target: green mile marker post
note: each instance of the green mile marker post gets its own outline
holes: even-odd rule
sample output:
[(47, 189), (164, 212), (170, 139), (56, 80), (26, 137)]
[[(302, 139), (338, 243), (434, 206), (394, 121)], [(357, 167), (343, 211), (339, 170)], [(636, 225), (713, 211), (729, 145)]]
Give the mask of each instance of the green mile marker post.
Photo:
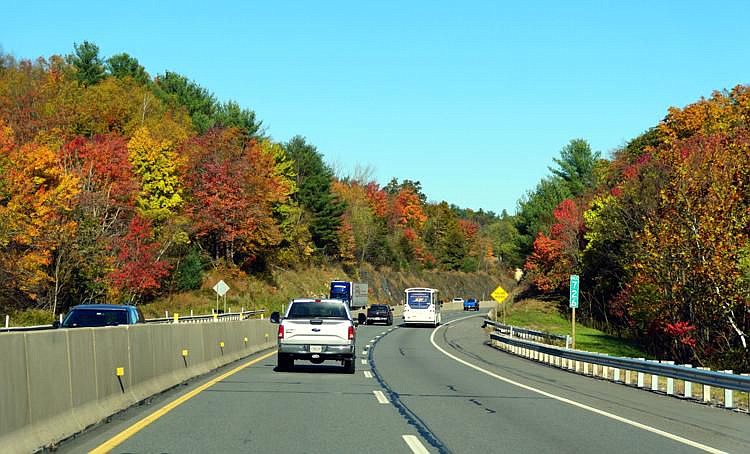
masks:
[(576, 326), (576, 308), (578, 307), (579, 287), (579, 275), (570, 275), (570, 293), (569, 298), (570, 306), (572, 309), (572, 348), (575, 349), (576, 339), (575, 324)]

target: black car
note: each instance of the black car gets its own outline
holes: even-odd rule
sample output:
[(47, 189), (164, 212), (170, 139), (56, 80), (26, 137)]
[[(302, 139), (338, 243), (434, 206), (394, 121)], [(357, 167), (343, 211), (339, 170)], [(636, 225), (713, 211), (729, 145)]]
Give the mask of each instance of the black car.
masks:
[(366, 324), (370, 325), (374, 323), (384, 323), (387, 325), (393, 325), (393, 314), (391, 309), (389, 305), (379, 304), (375, 304), (370, 306), (367, 310), (367, 315)]

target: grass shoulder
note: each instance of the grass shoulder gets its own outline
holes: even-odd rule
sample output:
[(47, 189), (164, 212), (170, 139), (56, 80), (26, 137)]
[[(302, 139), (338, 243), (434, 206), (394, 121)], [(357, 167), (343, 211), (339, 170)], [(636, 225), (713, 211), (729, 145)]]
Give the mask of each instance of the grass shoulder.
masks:
[[(560, 335), (571, 335), (571, 325), (570, 320), (559, 313), (555, 304), (536, 300), (524, 300), (516, 303), (506, 309), (505, 319), (507, 324)], [(603, 353), (616, 356), (649, 358), (649, 356), (637, 347), (634, 342), (614, 336), (592, 328), (576, 323), (576, 348), (585, 351)], [(501, 308), (498, 319), (502, 319), (503, 313)]]

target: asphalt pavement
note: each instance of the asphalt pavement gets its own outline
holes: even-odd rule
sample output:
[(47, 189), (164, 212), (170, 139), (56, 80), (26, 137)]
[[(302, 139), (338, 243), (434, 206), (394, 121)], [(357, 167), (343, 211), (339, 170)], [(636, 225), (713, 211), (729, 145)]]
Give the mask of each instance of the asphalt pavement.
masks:
[(440, 328), (400, 326), (399, 317), (392, 326), (359, 326), (357, 333), (357, 369), (354, 375), (345, 374), (335, 362), (316, 365), (298, 361), (293, 372), (277, 371), (274, 351), (263, 352), (158, 396), (143, 405), (131, 409), (59, 446), (58, 452), (87, 452), (97, 447), (121, 453), (150, 452), (196, 453), (253, 452), (386, 452), (393, 453), (432, 452), (474, 453), (478, 452), (599, 453), (608, 451), (677, 453), (690, 452), (750, 452), (750, 416), (685, 401), (585, 377), (512, 356), (486, 345), (488, 336), (481, 328), (481, 315), (447, 310), (443, 315), (444, 324)]

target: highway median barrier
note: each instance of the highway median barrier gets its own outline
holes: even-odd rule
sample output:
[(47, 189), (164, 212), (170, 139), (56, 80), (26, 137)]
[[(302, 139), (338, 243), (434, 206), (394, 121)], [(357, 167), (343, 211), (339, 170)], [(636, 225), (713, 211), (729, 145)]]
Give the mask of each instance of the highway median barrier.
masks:
[(32, 452), (51, 446), (102, 421), (116, 413), (188, 380), (259, 351), (276, 346), (275, 326), (262, 319), (215, 323), (182, 323), (125, 325), (113, 327), (65, 329), (40, 331), (0, 333), (0, 349), (3, 359), (0, 375), (0, 441), (3, 452), (14, 453)]

